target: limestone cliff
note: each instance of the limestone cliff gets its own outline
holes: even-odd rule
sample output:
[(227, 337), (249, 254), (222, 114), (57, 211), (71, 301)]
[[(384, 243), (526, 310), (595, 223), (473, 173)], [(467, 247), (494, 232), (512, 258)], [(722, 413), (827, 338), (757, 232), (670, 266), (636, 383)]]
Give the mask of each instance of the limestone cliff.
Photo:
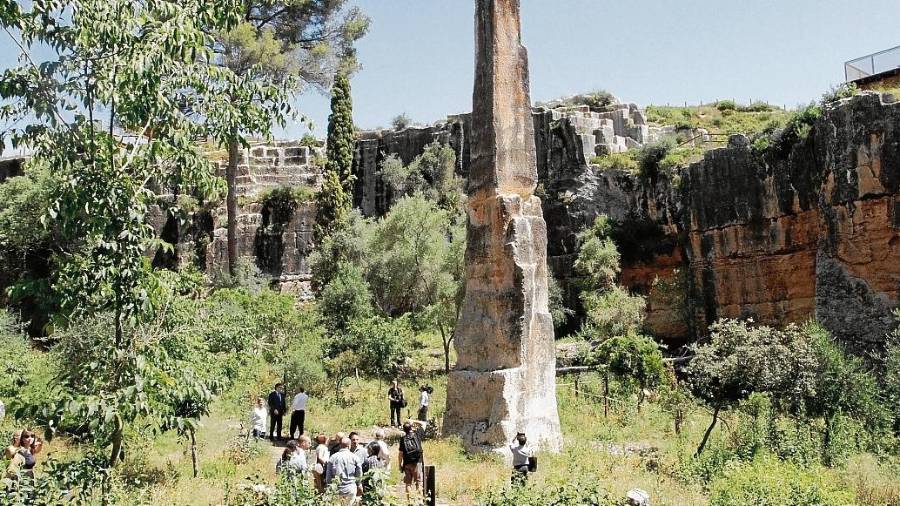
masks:
[[(866, 94), (829, 105), (808, 138), (785, 153), (755, 154), (745, 137), (735, 136), (727, 147), (708, 151), (703, 160), (680, 171), (677, 187), (669, 178), (649, 181), (618, 171), (597, 171), (588, 164), (592, 152), (605, 145), (594, 129), (597, 113), (582, 110), (574, 114), (537, 109), (533, 113), (539, 185), (536, 193), (542, 197), (548, 236), (548, 260), (555, 276), (563, 282), (570, 278), (577, 234), (603, 212), (620, 224), (616, 237), (623, 255), (622, 282), (632, 290), (649, 295), (647, 322), (652, 331), (675, 344), (701, 332), (718, 317), (751, 316), (772, 324), (799, 322), (815, 317), (842, 339), (863, 349), (880, 340), (894, 324), (890, 315), (900, 296), (900, 106), (891, 95)], [(433, 140), (449, 143), (457, 153), (459, 174), (466, 176), (470, 165), (470, 116), (451, 117), (446, 125), (372, 134), (360, 141), (355, 162), (357, 173), (356, 202), (367, 214), (380, 215), (385, 196), (377, 174), (379, 160), (392, 151), (408, 162)]]

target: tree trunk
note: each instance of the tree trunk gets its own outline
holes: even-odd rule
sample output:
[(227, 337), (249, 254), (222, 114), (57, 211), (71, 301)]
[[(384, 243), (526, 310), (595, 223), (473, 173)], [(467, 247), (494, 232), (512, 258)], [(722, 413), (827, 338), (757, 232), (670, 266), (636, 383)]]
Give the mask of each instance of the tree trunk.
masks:
[(227, 246), (228, 268), (230, 276), (235, 276), (237, 268), (237, 195), (236, 182), (239, 153), (240, 146), (237, 137), (237, 132), (232, 132), (233, 136), (228, 145), (228, 161), (226, 171), (227, 192), (226, 199), (227, 225)]
[(718, 419), (718, 415), (721, 408), (717, 405), (714, 410), (713, 415), (712, 421), (705, 433), (703, 438), (695, 454), (695, 457), (699, 457), (705, 447)]
[(640, 413), (641, 411), (642, 404), (645, 398), (644, 390), (641, 386), (639, 393), (637, 407), (637, 412)]
[(607, 373), (604, 377), (604, 417), (608, 419), (609, 403), (609, 377)]
[(123, 437), (123, 428), (119, 420), (116, 419), (117, 427), (112, 437), (112, 448), (110, 456), (110, 461), (109, 463), (110, 467), (115, 467), (118, 462), (121, 453)]
[(189, 432), (191, 445), (191, 457), (192, 463), (193, 477), (196, 478), (199, 476), (199, 469), (197, 456), (195, 431), (192, 427)]
[(445, 373), (449, 375), (450, 371), (450, 362), (449, 357), (450, 345), (452, 338), (449, 341), (446, 337), (446, 333), (444, 329), (443, 325), (438, 325), (441, 336), (444, 354)]

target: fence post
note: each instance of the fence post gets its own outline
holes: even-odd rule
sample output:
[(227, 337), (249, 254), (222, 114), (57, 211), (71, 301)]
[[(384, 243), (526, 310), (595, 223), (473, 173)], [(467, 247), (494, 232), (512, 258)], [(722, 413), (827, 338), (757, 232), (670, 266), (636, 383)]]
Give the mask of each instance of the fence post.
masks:
[(425, 485), (424, 489), (425, 495), (425, 501), (428, 506), (435, 506), (436, 502), (436, 489), (435, 466), (431, 465), (425, 467)]

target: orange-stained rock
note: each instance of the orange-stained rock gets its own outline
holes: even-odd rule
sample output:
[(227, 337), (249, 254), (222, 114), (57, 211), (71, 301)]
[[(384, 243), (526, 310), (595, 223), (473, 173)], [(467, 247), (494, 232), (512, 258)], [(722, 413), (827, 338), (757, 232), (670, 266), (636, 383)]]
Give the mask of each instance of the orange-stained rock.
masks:
[(508, 446), (518, 432), (525, 432), (531, 443), (551, 451), (559, 451), (562, 441), (556, 402), (554, 331), (548, 303), (547, 233), (540, 199), (533, 195), (537, 178), (535, 147), (528, 88), (528, 71), (526, 53), (520, 42), (519, 0), (476, 0), (476, 68), (471, 148), (473, 158), (468, 183), (468, 210), (465, 297), (455, 332), (456, 364), (448, 379), (447, 406), (442, 432), (459, 436), (468, 450), (496, 451), (510, 457)]

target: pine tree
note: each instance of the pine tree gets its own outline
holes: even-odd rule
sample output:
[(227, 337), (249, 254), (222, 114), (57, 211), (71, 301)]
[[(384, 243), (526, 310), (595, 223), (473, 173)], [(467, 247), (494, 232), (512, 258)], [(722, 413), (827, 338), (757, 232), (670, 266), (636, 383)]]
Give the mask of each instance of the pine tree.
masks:
[(316, 237), (317, 243), (343, 224), (349, 214), (352, 204), (351, 197), (353, 178), (351, 174), (355, 136), (352, 114), (352, 103), (349, 79), (345, 73), (339, 73), (332, 88), (331, 111), (329, 118), (327, 145), (327, 160), (323, 185), (318, 198)]

